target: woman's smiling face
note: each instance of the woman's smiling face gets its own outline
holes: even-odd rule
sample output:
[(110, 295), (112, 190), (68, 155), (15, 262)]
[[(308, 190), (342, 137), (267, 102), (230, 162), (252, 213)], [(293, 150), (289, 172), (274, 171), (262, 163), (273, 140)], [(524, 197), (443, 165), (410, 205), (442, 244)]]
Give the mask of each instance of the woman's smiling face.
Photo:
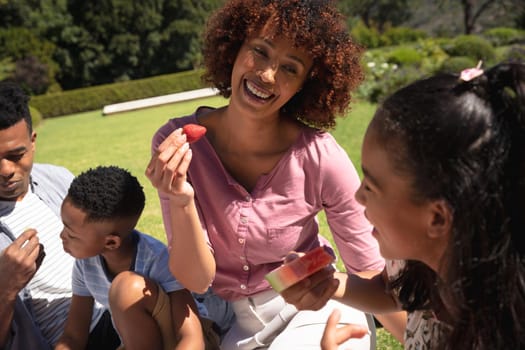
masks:
[(232, 103), (238, 103), (241, 108), (245, 108), (254, 113), (261, 113), (265, 115), (278, 113), (281, 108), (299, 91), (307, 77), (312, 65), (312, 59), (305, 51), (294, 47), (290, 40), (278, 36), (270, 38), (263, 36), (256, 37), (247, 39), (239, 51), (233, 67), (232, 76)]

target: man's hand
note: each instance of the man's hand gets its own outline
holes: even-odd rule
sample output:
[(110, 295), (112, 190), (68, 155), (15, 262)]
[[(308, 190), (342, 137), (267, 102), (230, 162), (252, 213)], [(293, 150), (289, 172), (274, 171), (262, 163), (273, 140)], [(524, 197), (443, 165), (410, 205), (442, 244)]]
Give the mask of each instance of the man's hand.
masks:
[(186, 181), (188, 168), (190, 163), (192, 154), (187, 141), (186, 136), (180, 128), (173, 131), (159, 146), (157, 150), (153, 155), (146, 169), (145, 174), (157, 190), (167, 193), (170, 197), (171, 202), (182, 207), (188, 204), (192, 199), (194, 194), (193, 189), (190, 184)]
[(350, 324), (337, 328), (337, 325), (340, 319), (341, 315), (339, 310), (335, 309), (331, 314), (328, 319), (321, 341), (321, 350), (337, 350), (339, 346), (349, 339), (354, 338), (361, 338), (368, 334), (368, 329), (362, 325)]
[(14, 300), (19, 291), (24, 288), (34, 275), (43, 259), (43, 249), (38, 239), (36, 230), (32, 229), (28, 229), (21, 234), (18, 238), (0, 253), (0, 285), (2, 285), (3, 293), (9, 300)]
[[(339, 281), (334, 276), (335, 270), (331, 264), (325, 268), (289, 287), (281, 292), (281, 294), (287, 303), (293, 304), (299, 310), (313, 310), (315, 311), (321, 309), (333, 295), (339, 286)], [(300, 256), (298, 253), (291, 253), (285, 258), (285, 264)]]

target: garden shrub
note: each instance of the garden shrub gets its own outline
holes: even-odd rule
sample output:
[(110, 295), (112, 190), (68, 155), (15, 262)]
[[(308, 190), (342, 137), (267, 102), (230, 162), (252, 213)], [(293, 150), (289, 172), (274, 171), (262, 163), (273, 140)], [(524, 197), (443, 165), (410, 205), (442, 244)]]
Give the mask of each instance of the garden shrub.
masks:
[(493, 60), (495, 57), (495, 51), (492, 45), (485, 39), (480, 36), (474, 35), (460, 35), (451, 41), (449, 45), (445, 45), (444, 50), (451, 56), (464, 56), (469, 57), (475, 60), (475, 61), (482, 60), (485, 62)]
[(525, 63), (525, 44), (523, 45), (516, 44), (508, 47), (504, 52), (501, 57), (501, 61), (516, 62), (520, 62)]
[(439, 72), (446, 73), (460, 73), (463, 69), (475, 67), (477, 65), (478, 61), (470, 57), (462, 56), (458, 56), (454, 57), (450, 57), (444, 61), (439, 69)]
[[(0, 46), (2, 49), (0, 52), (0, 60), (7, 58), (12, 59), (13, 69), (9, 77), (26, 88), (30, 88), (32, 93), (41, 93), (46, 92), (49, 87), (56, 84), (55, 76), (59, 70), (57, 63), (52, 58), (56, 50), (56, 45), (49, 41), (40, 38), (28, 28), (16, 27), (11, 28), (0, 28)], [(33, 90), (35, 81), (37, 81), (35, 90)], [(15, 73), (16, 77), (12, 76)]]
[(197, 70), (172, 74), (156, 76), (151, 78), (141, 79), (72, 90), (36, 96), (32, 97), (31, 104), (39, 110), (44, 118), (48, 118), (93, 110), (100, 109), (109, 104), (117, 103), (169, 94), (203, 88), (204, 84), (201, 79), (202, 71)]
[(414, 42), (420, 39), (424, 39), (428, 36), (423, 30), (419, 30), (405, 27), (393, 27), (388, 29), (384, 32), (382, 36), (384, 41), (391, 45), (398, 45), (406, 43)]
[(383, 44), (381, 40), (381, 36), (378, 31), (374, 28), (370, 28), (366, 27), (362, 21), (359, 21), (351, 30), (351, 35), (354, 40), (358, 43), (366, 48), (375, 48), (379, 47)]
[(487, 30), (483, 33), (483, 37), (487, 39), (493, 46), (497, 47), (502, 46), (509, 45), (521, 42), (525, 42), (525, 30), (522, 30), (514, 28), (499, 27)]
[(422, 60), (420, 64), (420, 69), (423, 74), (433, 74), (437, 72), (441, 66), (444, 61), (449, 57), (447, 53), (442, 49), (441, 44), (442, 40), (434, 38), (429, 38), (427, 39), (418, 40), (414, 47), (420, 54), (422, 56)]
[(392, 63), (397, 64), (402, 66), (409, 65), (419, 65), (421, 62), (423, 57), (415, 48), (406, 46), (399, 46), (391, 51), (388, 55), (387, 60), (388, 63)]
[(397, 90), (419, 79), (426, 77), (417, 67), (413, 66), (406, 66), (388, 72), (381, 81), (378, 82), (379, 89), (373, 97), (375, 98), (370, 102), (380, 103), (385, 98), (393, 93)]
[(376, 50), (366, 50), (362, 59), (362, 65), (365, 72), (365, 79), (358, 87), (355, 93), (357, 98), (369, 101), (374, 101), (375, 97), (379, 88), (378, 83), (389, 71), (396, 70), (398, 65), (386, 63), (384, 50), (374, 49)]
[(397, 64), (385, 62), (385, 57), (384, 50), (376, 50), (366, 51), (363, 57), (363, 64), (366, 76), (364, 80), (356, 90), (356, 97), (360, 99), (375, 103), (381, 101), (382, 99), (396, 90), (426, 75), (421, 69), (414, 66), (407, 66), (401, 67)]

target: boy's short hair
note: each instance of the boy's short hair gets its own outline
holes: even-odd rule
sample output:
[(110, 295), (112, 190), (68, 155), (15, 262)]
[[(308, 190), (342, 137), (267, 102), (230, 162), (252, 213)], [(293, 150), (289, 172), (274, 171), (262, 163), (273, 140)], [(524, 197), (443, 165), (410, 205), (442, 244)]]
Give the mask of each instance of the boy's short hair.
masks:
[(14, 83), (10, 82), (0, 82), (0, 130), (7, 129), (22, 120), (25, 120), (30, 134), (32, 131), (32, 122), (28, 104), (30, 99), (30, 98), (21, 87)]
[(136, 177), (126, 170), (115, 166), (99, 166), (90, 169), (77, 176), (71, 183), (67, 196), (73, 205), (86, 213), (86, 220), (93, 221), (101, 221), (118, 218), (140, 217), (145, 205), (145, 196), (142, 187)]

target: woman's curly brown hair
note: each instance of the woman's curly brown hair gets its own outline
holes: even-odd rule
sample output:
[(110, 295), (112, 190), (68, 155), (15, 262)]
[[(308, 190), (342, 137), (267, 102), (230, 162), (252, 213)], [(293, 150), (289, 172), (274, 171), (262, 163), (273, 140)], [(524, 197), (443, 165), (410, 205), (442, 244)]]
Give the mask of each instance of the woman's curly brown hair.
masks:
[(203, 79), (218, 89), (221, 95), (227, 98), (231, 96), (231, 75), (236, 57), (245, 40), (259, 34), (263, 28), (270, 28), (274, 32), (267, 34), (282, 36), (291, 40), (295, 46), (303, 49), (313, 57), (313, 65), (302, 88), (281, 110), (283, 114), (296, 118), (311, 126), (322, 129), (334, 128), (336, 116), (345, 114), (349, 107), (351, 98), (350, 94), (363, 79), (363, 72), (360, 63), (362, 48), (351, 39), (342, 15), (337, 9), (334, 1), (326, 0), (230, 0), (210, 17), (204, 36), (203, 56), (206, 69)]

